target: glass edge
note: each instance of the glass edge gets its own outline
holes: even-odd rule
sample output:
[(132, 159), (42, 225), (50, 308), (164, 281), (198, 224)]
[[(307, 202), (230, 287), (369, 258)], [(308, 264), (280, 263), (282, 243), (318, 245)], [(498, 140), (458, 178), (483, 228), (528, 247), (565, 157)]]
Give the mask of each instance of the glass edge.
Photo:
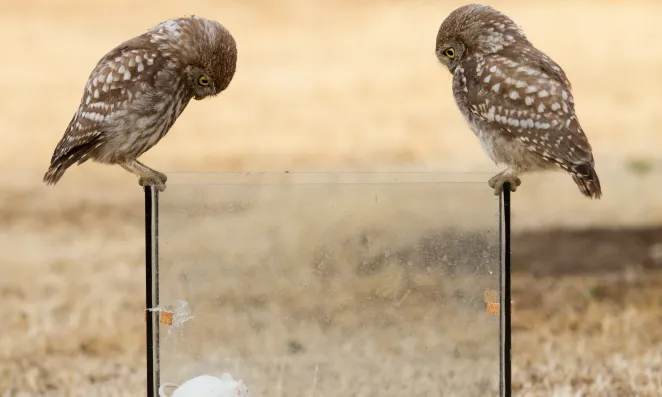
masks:
[(340, 172), (210, 172), (204, 173), (180, 172), (168, 174), (168, 186), (215, 185), (290, 184), (405, 184), (428, 183), (441, 184), (445, 183), (452, 184), (485, 184), (495, 174), (486, 172), (458, 173), (460, 172), (408, 171), (358, 172)]

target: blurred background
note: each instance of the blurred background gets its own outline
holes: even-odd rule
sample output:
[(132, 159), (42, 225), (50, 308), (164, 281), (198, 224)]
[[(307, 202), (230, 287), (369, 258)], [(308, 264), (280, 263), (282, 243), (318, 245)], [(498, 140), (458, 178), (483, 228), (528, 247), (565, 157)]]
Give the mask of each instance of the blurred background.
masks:
[[(238, 41), (238, 69), (229, 89), (215, 99), (191, 103), (166, 137), (141, 159), (161, 172), (409, 170), (497, 173), (500, 169), (489, 161), (453, 103), (450, 74), (434, 58), (434, 40), (441, 21), (464, 1), (294, 0), (115, 2), (30, 0), (23, 3), (0, 0), (0, 30), (5, 38), (0, 65), (0, 226), (0, 394), (11, 387), (37, 395), (69, 395), (88, 392), (101, 383), (121, 394), (138, 395), (143, 385), (143, 324), (141, 315), (144, 253), (142, 192), (133, 176), (122, 169), (89, 163), (69, 170), (55, 189), (41, 184), (53, 150), (77, 108), (86, 79), (99, 58), (116, 45), (169, 18), (191, 13), (220, 21)], [(591, 142), (603, 188), (603, 200), (591, 201), (582, 196), (567, 174), (526, 175), (513, 198), (514, 387), (518, 395), (654, 395), (662, 389), (662, 330), (659, 326), (662, 299), (662, 159), (660, 153), (662, 54), (655, 45), (662, 40), (662, 3), (651, 1), (584, 0), (564, 1), (483, 0), (516, 20), (533, 43), (563, 66), (572, 83), (578, 115)]]

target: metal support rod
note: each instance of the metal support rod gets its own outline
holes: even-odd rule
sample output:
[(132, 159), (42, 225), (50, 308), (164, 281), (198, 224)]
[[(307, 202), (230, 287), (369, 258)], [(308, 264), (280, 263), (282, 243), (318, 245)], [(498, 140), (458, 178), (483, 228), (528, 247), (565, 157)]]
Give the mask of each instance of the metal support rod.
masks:
[(160, 382), (159, 375), (159, 313), (149, 310), (158, 307), (158, 247), (157, 243), (158, 235), (158, 192), (154, 191), (150, 186), (144, 186), (145, 200), (145, 249), (146, 255), (145, 260), (145, 290), (146, 310), (145, 314), (146, 324), (146, 354), (147, 376), (147, 397), (157, 397)]
[(502, 204), (500, 214), (501, 246), (503, 249), (499, 283), (501, 292), (500, 307), (500, 333), (501, 339), (500, 360), (502, 376), (501, 382), (501, 396), (508, 397), (512, 396), (511, 347), (511, 263), (511, 198), (510, 183), (505, 183), (503, 187)]

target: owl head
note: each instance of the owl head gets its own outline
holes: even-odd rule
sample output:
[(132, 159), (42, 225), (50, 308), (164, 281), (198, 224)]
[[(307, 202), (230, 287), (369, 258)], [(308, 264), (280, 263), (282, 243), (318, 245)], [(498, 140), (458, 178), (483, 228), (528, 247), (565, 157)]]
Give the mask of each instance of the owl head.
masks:
[(152, 39), (164, 52), (169, 52), (177, 62), (176, 68), (183, 74), (189, 94), (192, 98), (198, 100), (217, 95), (228, 87), (235, 73), (237, 60), (237, 49), (235, 40), (228, 30), (223, 27), (220, 23), (197, 16), (189, 16), (164, 22), (154, 27)]
[(498, 52), (517, 42), (528, 42), (523, 32), (510, 18), (489, 6), (476, 4), (469, 4), (456, 9), (441, 23), (436, 39), (435, 52), (439, 61), (446, 66), (453, 73), (457, 66), (461, 64), (464, 59), (472, 55), (484, 55)]

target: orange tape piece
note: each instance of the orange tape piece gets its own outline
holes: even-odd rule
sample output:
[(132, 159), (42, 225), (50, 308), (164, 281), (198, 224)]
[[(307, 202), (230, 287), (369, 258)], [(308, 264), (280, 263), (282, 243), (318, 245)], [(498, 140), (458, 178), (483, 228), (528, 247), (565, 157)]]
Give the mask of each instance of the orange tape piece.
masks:
[(173, 321), (173, 312), (160, 312), (160, 324), (171, 325), (172, 325)]
[(487, 305), (486, 309), (487, 313), (491, 315), (498, 316), (500, 311), (500, 304), (498, 303), (487, 303)]
[[(162, 311), (157, 313), (159, 313), (159, 323), (165, 325), (172, 325), (173, 319), (173, 312)], [(144, 314), (144, 321), (147, 321), (147, 311), (145, 311)]]
[[(486, 309), (487, 313), (491, 315), (498, 316), (500, 313), (500, 304), (498, 303), (490, 302), (486, 304)], [(514, 306), (513, 302), (511, 300), (511, 313), (513, 312)]]

